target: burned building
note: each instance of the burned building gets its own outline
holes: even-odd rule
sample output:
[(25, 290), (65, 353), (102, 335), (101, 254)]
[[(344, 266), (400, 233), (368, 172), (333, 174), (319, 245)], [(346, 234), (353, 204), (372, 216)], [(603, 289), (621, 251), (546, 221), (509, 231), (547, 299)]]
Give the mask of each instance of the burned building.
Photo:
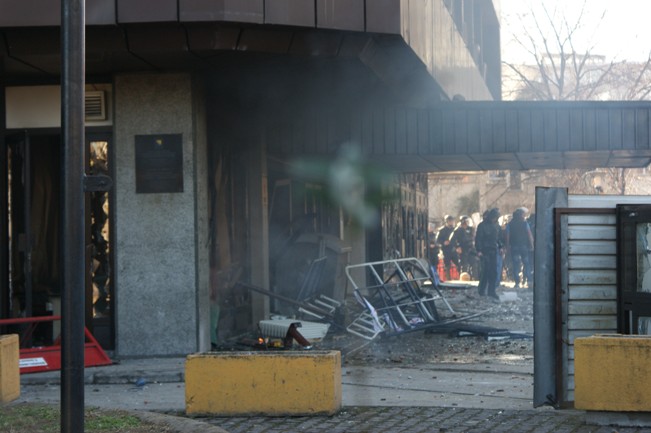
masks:
[[(424, 193), (426, 172), (610, 166), (642, 167), (651, 160), (650, 107), (645, 103), (496, 103), (500, 93), (499, 17), (491, 1), (318, 0), (314, 2), (284, 0), (215, 2), (199, 0), (86, 1), (86, 172), (111, 176), (112, 188), (87, 195), (86, 324), (103, 346), (119, 357), (175, 355), (207, 350), (214, 340), (250, 327), (280, 308), (276, 298), (244, 288), (242, 283), (290, 298), (300, 297), (302, 284), (320, 272), (318, 291), (337, 297), (345, 295), (341, 266), (381, 259), (387, 254), (420, 255), (426, 228)], [(2, 247), (0, 251), (0, 313), (2, 317), (54, 315), (60, 311), (61, 277), (60, 236), (66, 226), (80, 222), (62, 221), (58, 213), (61, 189), (60, 22), (58, 5), (46, 0), (14, 1), (0, 5), (0, 128), (2, 132)], [(353, 176), (351, 182), (332, 168), (362, 167), (393, 175), (384, 184)], [(372, 227), (353, 224), (356, 207), (362, 203), (382, 212)], [(398, 199), (388, 202), (371, 200), (378, 189)], [(331, 198), (338, 187), (353, 208)], [(56, 322), (48, 337), (57, 335)]]
[[(427, 220), (424, 174), (430, 163), (407, 154), (424, 139), (423, 109), (454, 99), (493, 100), (500, 94), (499, 25), (493, 2), (326, 0), (312, 2), (283, 0), (222, 2), (173, 0), (87, 1), (85, 37), (87, 173), (111, 176), (112, 189), (90, 193), (86, 203), (87, 258), (86, 325), (104, 347), (120, 357), (180, 354), (209, 349), (213, 340), (253, 325), (276, 308), (275, 299), (237, 287), (238, 281), (291, 295), (315, 258), (329, 257), (323, 292), (342, 297), (341, 264), (382, 258), (388, 250), (407, 255), (421, 255)], [(68, 223), (59, 217), (61, 181), (60, 78), (61, 74), (60, 13), (58, 1), (6, 1), (0, 8), (0, 125), (5, 149), (2, 153), (3, 241), (0, 251), (0, 311), (2, 318), (56, 314), (60, 311), (61, 278), (60, 235)], [(328, 198), (328, 180), (299, 177), (294, 170), (297, 158), (310, 156), (331, 162), (345, 145), (358, 146), (364, 159), (393, 174), (383, 189), (398, 191), (399, 201), (371, 203), (383, 212), (375, 225), (359, 228), (348, 211)]]

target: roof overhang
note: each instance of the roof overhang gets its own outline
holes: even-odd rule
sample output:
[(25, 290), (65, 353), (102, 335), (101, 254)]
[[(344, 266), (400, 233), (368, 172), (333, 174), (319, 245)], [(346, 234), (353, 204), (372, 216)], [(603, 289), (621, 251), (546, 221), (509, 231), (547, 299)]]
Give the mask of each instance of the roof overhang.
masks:
[[(260, 25), (224, 22), (191, 22), (187, 23), (144, 23), (113, 26), (87, 26), (86, 31), (86, 75), (88, 81), (121, 73), (154, 71), (203, 71), (222, 67), (235, 56), (271, 60), (276, 62), (280, 59), (289, 63), (330, 62), (356, 62), (367, 70), (368, 80), (378, 81), (397, 99), (424, 107), (440, 100), (443, 93), (422, 62), (399, 35), (283, 26)], [(60, 82), (60, 27), (16, 27), (12, 28), (0, 28), (0, 52), (4, 85), (53, 84)]]

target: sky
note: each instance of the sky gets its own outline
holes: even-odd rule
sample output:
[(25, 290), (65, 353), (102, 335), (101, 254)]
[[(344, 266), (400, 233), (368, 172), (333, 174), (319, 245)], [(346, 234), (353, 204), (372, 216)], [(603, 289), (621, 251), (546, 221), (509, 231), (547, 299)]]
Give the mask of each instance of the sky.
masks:
[[(607, 60), (645, 61), (651, 51), (651, 26), (649, 22), (651, 15), (651, 0), (586, 0), (587, 7), (581, 21), (581, 29), (573, 39), (578, 52), (585, 52), (589, 47), (592, 54), (606, 55)], [(517, 63), (526, 58), (526, 54), (513, 40), (512, 34), (525, 35), (535, 28), (531, 18), (532, 6), (536, 16), (545, 21), (545, 16), (539, 6), (543, 3), (551, 14), (555, 9), (554, 22), (559, 23), (564, 16), (571, 23), (575, 23), (585, 0), (499, 0), (501, 5), (502, 60), (512, 63)]]

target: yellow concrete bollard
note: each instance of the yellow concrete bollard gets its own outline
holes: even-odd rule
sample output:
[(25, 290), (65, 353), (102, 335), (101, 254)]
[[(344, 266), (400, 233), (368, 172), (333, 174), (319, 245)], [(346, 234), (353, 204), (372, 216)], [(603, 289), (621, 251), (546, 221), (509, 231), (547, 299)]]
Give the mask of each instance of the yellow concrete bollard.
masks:
[(595, 336), (575, 339), (574, 347), (575, 355), (574, 365), (575, 375), (575, 408), (584, 410), (611, 411), (651, 412), (651, 370), (648, 363), (651, 358), (651, 340), (648, 336), (632, 335), (597, 335)]
[(276, 351), (272, 352), (217, 352), (189, 355), (186, 360), (185, 377), (186, 413), (200, 415), (249, 415), (253, 414), (276, 415), (298, 415), (333, 414), (340, 410), (342, 405), (341, 364), (341, 356), (339, 351)]
[(16, 399), (20, 396), (20, 378), (19, 355), (19, 336), (14, 334), (0, 336), (0, 402), (4, 403), (12, 401)]

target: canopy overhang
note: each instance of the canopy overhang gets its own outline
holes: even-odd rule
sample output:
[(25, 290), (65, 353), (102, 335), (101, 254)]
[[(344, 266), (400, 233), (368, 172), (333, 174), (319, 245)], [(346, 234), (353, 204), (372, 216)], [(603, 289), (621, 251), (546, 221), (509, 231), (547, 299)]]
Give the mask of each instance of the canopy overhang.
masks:
[[(314, 121), (310, 127), (318, 131), (313, 142), (307, 136), (290, 146), (295, 153), (326, 157), (337, 153), (338, 142), (324, 142), (321, 137), (337, 137), (338, 141), (358, 144), (367, 158), (400, 172), (555, 169), (611, 167), (645, 167), (651, 162), (651, 102), (618, 101), (614, 102), (445, 102), (428, 109), (383, 108), (370, 110), (338, 124), (327, 119), (327, 114), (307, 116)], [(281, 134), (270, 145), (271, 153), (282, 153), (282, 147), (292, 140), (291, 135)]]

